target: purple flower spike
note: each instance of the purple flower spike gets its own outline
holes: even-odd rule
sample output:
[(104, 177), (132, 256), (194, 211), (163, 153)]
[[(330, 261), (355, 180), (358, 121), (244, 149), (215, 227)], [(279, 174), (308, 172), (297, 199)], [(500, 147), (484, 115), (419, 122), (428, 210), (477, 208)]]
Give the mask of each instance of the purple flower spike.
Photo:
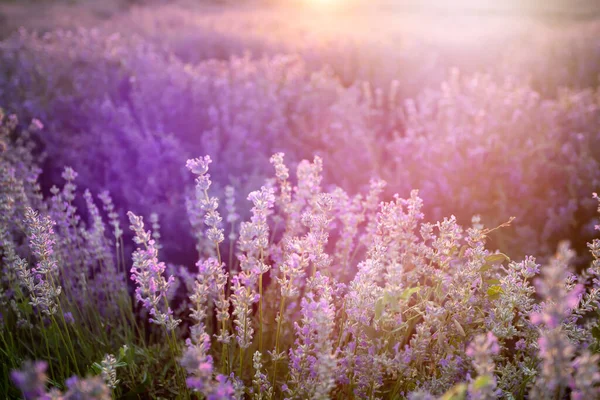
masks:
[(23, 365), (21, 370), (14, 371), (11, 373), (11, 377), (16, 386), (21, 390), (25, 399), (37, 399), (45, 394), (46, 390), (46, 386), (47, 376), (46, 377), (47, 363), (44, 361), (35, 361), (37, 362), (26, 361)]

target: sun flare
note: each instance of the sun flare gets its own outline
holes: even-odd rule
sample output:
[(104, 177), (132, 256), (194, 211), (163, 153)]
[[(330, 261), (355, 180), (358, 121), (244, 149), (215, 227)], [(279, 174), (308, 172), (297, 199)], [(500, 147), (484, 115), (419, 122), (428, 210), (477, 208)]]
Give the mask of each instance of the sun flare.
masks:
[(341, 5), (345, 1), (343, 0), (304, 0), (308, 3), (307, 4), (313, 7), (324, 8), (329, 8)]

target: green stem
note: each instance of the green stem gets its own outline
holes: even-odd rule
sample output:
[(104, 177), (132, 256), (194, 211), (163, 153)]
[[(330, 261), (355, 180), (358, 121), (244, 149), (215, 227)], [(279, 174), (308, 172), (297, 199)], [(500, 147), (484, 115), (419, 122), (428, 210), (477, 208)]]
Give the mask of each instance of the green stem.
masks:
[(239, 352), (239, 358), (240, 360), (239, 365), (239, 369), (238, 374), (240, 378), (241, 379), (242, 379), (243, 363), (244, 354), (244, 350), (240, 345)]
[[(222, 343), (221, 350), (221, 367), (223, 375), (228, 375), (229, 370), (228, 372), (227, 351), (227, 345), (226, 343)], [(225, 332), (227, 328), (226, 326), (226, 322), (224, 319), (222, 322), (222, 331)]]
[[(259, 278), (259, 350), (262, 355), (263, 352), (263, 273), (260, 273)], [(264, 264), (264, 250), (260, 247), (260, 251), (261, 269)]]
[(262, 355), (263, 352), (263, 276), (262, 272), (259, 276), (259, 350)]
[[(243, 364), (245, 353), (245, 348), (244, 348), (240, 346), (240, 364), (239, 369), (240, 367), (239, 374), (241, 380), (242, 378)], [(247, 331), (247, 317), (245, 314), (244, 319), (244, 339), (246, 339)]]
[[(280, 303), (279, 316), (277, 328), (276, 332), (275, 355), (278, 356), (279, 352), (279, 341), (283, 316), (284, 307), (285, 303), (285, 297), (282, 295)], [(277, 360), (274, 361), (272, 383), (273, 390), (275, 390), (276, 377), (277, 373)]]
[(55, 326), (58, 331), (62, 341), (67, 347), (69, 356), (70, 356), (74, 365), (75, 370), (78, 376), (82, 375), (81, 374), (78, 366), (77, 359), (75, 355), (74, 346), (70, 336), (68, 327), (65, 320), (64, 321), (64, 316), (60, 310), (62, 320), (66, 335), (66, 341), (64, 334), (63, 336), (62, 331), (59, 326), (53, 314), (52, 319)]
[(119, 248), (121, 256), (121, 264), (123, 268), (123, 272), (126, 273), (125, 261), (124, 248), (124, 242), (122, 238), (122, 236), (120, 236), (119, 239)]
[[(175, 367), (176, 373), (176, 377), (178, 381), (178, 385), (183, 388), (185, 395), (185, 399), (190, 397), (186, 382), (185, 375), (180, 365), (176, 362)], [(171, 330), (168, 335), (169, 339), (169, 346), (172, 356), (174, 360), (179, 360), (179, 347), (177, 339), (175, 335), (175, 331)]]
[[(50, 369), (51, 376), (56, 379), (57, 377), (54, 372), (53, 364), (50, 351), (49, 345), (48, 338), (46, 334), (46, 330), (44, 327), (44, 330), (40, 332), (44, 338), (45, 346), (48, 359), (48, 362)], [(62, 364), (61, 359), (62, 358), (58, 357), (59, 362), (61, 370), (62, 370)], [(40, 316), (41, 318), (41, 313)]]

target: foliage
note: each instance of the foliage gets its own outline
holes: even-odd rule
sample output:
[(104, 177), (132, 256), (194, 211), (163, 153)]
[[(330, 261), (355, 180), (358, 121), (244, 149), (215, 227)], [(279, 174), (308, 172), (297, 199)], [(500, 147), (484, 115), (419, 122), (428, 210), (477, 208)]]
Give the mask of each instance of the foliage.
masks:
[[(403, 42), (370, 43), (371, 36), (341, 41), (323, 30), (312, 36), (307, 21), (280, 26), (289, 15), (232, 11), (202, 15), (179, 6), (134, 7), (96, 27), (33, 33), (23, 29), (0, 43), (0, 102), (13, 112), (0, 114), (0, 398), (49, 398), (364, 399), (456, 399), (595, 398), (600, 396), (600, 239), (595, 239), (598, 224), (600, 173), (600, 90), (598, 84), (597, 22), (559, 29), (555, 37), (544, 28), (497, 36), (485, 50), (472, 44), (456, 50), (447, 42), (419, 43), (419, 29), (402, 31)], [(527, 39), (539, 52), (518, 51)]]
[[(581, 275), (570, 272), (574, 254), (565, 241), (544, 268), (531, 256), (517, 262), (486, 247), (486, 238), (491, 232), (474, 216), (471, 227), (462, 228), (453, 216), (436, 223), (424, 222), (423, 203), (415, 190), (407, 200), (396, 195), (391, 201), (380, 201), (381, 183), (373, 182), (370, 192), (351, 196), (340, 188), (325, 189), (322, 183), (323, 160), (301, 161), (293, 179), (279, 152), (270, 158), (276, 174), (248, 196), (252, 206), (248, 221), (238, 223), (229, 205), (225, 225), (211, 183), (210, 156), (188, 160), (187, 167), (196, 177), (196, 216), (207, 226), (196, 225), (199, 256), (196, 271), (159, 262), (161, 236), (146, 228), (142, 217), (128, 213), (136, 244), (131, 271), (140, 308), (131, 300), (124, 277), (130, 263), (122, 257), (123, 239), (108, 193), (101, 194), (104, 216), (89, 190), (83, 193), (87, 210), (77, 211), (73, 203), (80, 196), (75, 170), (64, 169), (65, 184), (44, 198), (37, 182), (39, 170), (31, 153), (30, 131), (44, 129), (36, 119), (27, 130), (19, 127), (15, 115), (2, 118), (1, 189), (2, 219), (1, 354), (6, 384), (9, 370), (13, 385), (4, 385), (3, 397), (16, 397), (18, 387), (26, 398), (61, 396), (65, 398), (157, 397), (200, 398), (455, 398), (523, 398), (527, 392), (536, 397), (597, 396), (599, 391), (598, 350), (599, 238), (589, 244), (594, 261)], [(231, 245), (236, 256), (225, 262), (220, 252)], [(155, 217), (152, 229), (160, 227)]]
[[(244, 196), (269, 175), (269, 156), (282, 150), (293, 167), (315, 153), (329, 160), (323, 175), (352, 194), (367, 190), (373, 176), (387, 181), (384, 197), (389, 200), (395, 192), (408, 197), (412, 189), (419, 188), (431, 222), (453, 213), (465, 225), (475, 213), (490, 227), (516, 216), (519, 228), (492, 236), (500, 249), (515, 254), (548, 257), (561, 239), (569, 236), (580, 253), (591, 238), (595, 207), (587, 194), (598, 190), (600, 171), (596, 126), (600, 123), (599, 92), (595, 87), (598, 68), (593, 59), (597, 51), (580, 45), (581, 55), (555, 56), (576, 47), (547, 43), (545, 29), (530, 37), (542, 55), (531, 61), (528, 55), (505, 50), (522, 37), (504, 38), (502, 54), (512, 54), (505, 59), (477, 57), (475, 65), (461, 65), (461, 51), (448, 55), (447, 63), (428, 71), (422, 67), (451, 49), (444, 41), (425, 51), (401, 50), (401, 57), (425, 57), (414, 61), (398, 60), (372, 61), (363, 47), (376, 51), (367, 43), (328, 43), (329, 48), (313, 47), (314, 37), (293, 41), (294, 29), (285, 30), (275, 51), (260, 33), (265, 28), (256, 21), (230, 12), (218, 27), (213, 13), (205, 17), (174, 8), (139, 8), (99, 28), (49, 32), (43, 35), (21, 31), (4, 41), (0, 53), (0, 102), (25, 118), (42, 118), (47, 128), (38, 138), (48, 156), (41, 182), (45, 188), (59, 183), (63, 165), (72, 165), (92, 192), (110, 191), (117, 205), (124, 209), (133, 208), (146, 215), (156, 211), (163, 223), (165, 259), (188, 264), (193, 242), (186, 239), (185, 197), (188, 178), (182, 166), (194, 154), (208, 154), (222, 167), (212, 175), (221, 195), (225, 185), (234, 185)], [(335, 64), (347, 57), (356, 59), (357, 67), (377, 71), (371, 77), (354, 71), (348, 78)], [(597, 36), (594, 25), (562, 33), (582, 44)], [(522, 66), (533, 62), (556, 69), (538, 71)], [(243, 36), (237, 31), (247, 24), (252, 35)], [(422, 81), (415, 73), (425, 72), (431, 82)], [(266, 25), (276, 24), (274, 17), (267, 14)], [(380, 56), (397, 54), (382, 47)], [(196, 29), (203, 34), (197, 40), (190, 31)], [(152, 36), (158, 25), (162, 36)], [(251, 55), (243, 50), (256, 48)], [(302, 48), (310, 48), (311, 57)]]

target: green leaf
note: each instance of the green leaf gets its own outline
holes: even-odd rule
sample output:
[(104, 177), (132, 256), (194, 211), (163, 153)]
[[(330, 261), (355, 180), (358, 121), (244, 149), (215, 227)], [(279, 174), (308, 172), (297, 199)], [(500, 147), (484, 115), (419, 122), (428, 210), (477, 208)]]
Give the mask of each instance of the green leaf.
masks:
[(397, 297), (394, 296), (391, 292), (387, 291), (385, 291), (383, 296), (383, 300), (384, 304), (385, 305), (396, 302), (398, 301)]
[(499, 285), (492, 285), (487, 289), (487, 293), (489, 298), (494, 300), (500, 297), (500, 295), (504, 293), (502, 287)]
[(597, 340), (600, 341), (600, 326), (596, 326), (591, 329), (592, 336)]
[(462, 383), (456, 385), (445, 393), (440, 399), (441, 400), (463, 400), (466, 398), (467, 386), (466, 384)]
[(485, 272), (491, 269), (492, 268), (492, 264), (486, 263), (483, 265), (482, 266), (479, 271), (481, 272)]
[(490, 385), (492, 381), (491, 377), (488, 375), (483, 375), (477, 377), (473, 384), (476, 389), (482, 389)]
[(480, 272), (484, 272), (492, 268), (494, 265), (502, 263), (506, 261), (510, 262), (510, 258), (506, 255), (502, 253), (498, 253), (489, 255), (485, 258), (485, 264), (480, 268)]
[(102, 371), (102, 368), (100, 364), (96, 362), (94, 362), (91, 367), (91, 368), (94, 372), (99, 373)]
[(375, 319), (380, 319), (382, 314), (385, 307), (384, 300), (384, 298), (379, 298), (381, 299), (378, 299), (375, 305)]
[(47, 381), (51, 386), (61, 390), (64, 389), (64, 385), (63, 385), (57, 381), (54, 380), (50, 378), (47, 378)]
[(461, 335), (462, 337), (466, 337), (466, 334), (463, 328), (457, 320), (453, 318), (452, 320), (455, 326)]
[(123, 345), (119, 350), (119, 359), (125, 359), (128, 355), (130, 352), (130, 347)]
[(434, 292), (438, 300), (443, 300), (447, 295), (443, 289), (444, 288), (440, 285), (439, 285), (436, 287)]
[(501, 263), (505, 261), (510, 262), (510, 258), (506, 255), (502, 253), (497, 253), (489, 255), (485, 258), (485, 259), (487, 263)]
[(419, 292), (421, 288), (418, 285), (417, 287), (409, 288), (404, 290), (400, 296), (401, 299), (404, 300), (408, 300), (412, 294)]
[(402, 323), (402, 324), (393, 329), (394, 330), (389, 331), (389, 333), (395, 333), (407, 328), (406, 327), (409, 325), (406, 323)]

